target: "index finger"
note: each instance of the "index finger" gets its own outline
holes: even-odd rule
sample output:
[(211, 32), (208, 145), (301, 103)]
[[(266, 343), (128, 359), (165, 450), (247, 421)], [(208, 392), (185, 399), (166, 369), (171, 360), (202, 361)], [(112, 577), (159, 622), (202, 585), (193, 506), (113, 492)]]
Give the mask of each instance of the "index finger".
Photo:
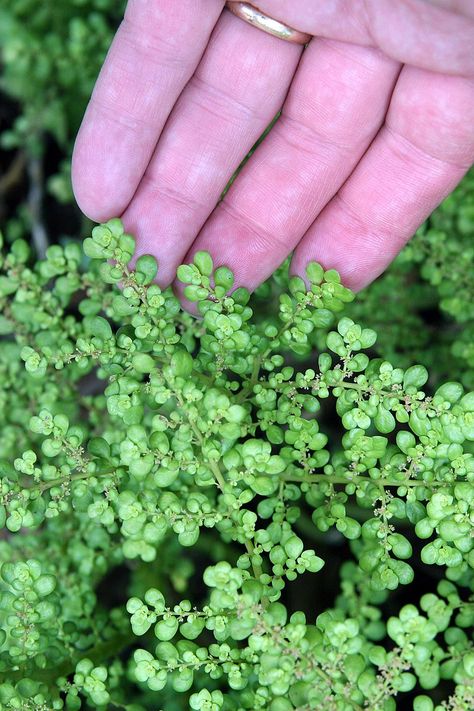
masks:
[(129, 0), (123, 21), (114, 39), (99, 76), (77, 138), (73, 156), (72, 178), (75, 195), (81, 209), (92, 219), (99, 221), (122, 214), (130, 201), (146, 168), (163, 127), (181, 91), (192, 75), (203, 53), (212, 30), (223, 8), (224, 0)]

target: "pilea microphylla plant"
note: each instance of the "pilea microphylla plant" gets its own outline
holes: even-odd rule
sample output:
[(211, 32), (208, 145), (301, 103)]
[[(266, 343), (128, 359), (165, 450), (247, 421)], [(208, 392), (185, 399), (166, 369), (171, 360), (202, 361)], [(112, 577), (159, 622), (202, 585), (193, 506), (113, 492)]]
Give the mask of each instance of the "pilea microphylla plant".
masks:
[[(309, 263), (305, 281), (282, 268), (254, 297), (242, 288), (233, 289), (233, 274), (202, 252), (177, 270), (186, 297), (198, 305), (199, 321), (183, 310), (173, 293), (156, 285), (157, 264), (153, 256), (140, 256), (131, 270), (135, 244), (117, 218), (94, 228), (83, 249), (76, 243), (49, 246), (45, 260), (33, 261), (26, 241), (16, 240), (0, 259), (0, 462), (2, 539), (0, 543), (0, 709), (89, 709), (233, 711), (346, 711), (408, 709), (419, 711), (468, 711), (474, 709), (473, 586), (474, 548), (474, 397), (458, 381), (431, 388), (426, 368), (416, 364), (403, 370), (376, 356), (376, 334), (345, 315), (353, 296), (335, 273)], [(335, 571), (334, 541), (347, 552), (340, 568), (340, 594), (324, 606), (316, 593)]]

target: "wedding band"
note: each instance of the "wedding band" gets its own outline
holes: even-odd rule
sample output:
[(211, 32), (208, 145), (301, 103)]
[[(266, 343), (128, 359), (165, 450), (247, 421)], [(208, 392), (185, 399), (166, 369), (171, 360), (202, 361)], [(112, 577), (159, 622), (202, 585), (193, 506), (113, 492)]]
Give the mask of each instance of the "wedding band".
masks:
[(299, 31), (271, 17), (266, 15), (249, 3), (232, 0), (227, 0), (226, 7), (235, 15), (246, 22), (259, 29), (281, 39), (294, 43), (303, 45), (309, 42), (311, 35)]

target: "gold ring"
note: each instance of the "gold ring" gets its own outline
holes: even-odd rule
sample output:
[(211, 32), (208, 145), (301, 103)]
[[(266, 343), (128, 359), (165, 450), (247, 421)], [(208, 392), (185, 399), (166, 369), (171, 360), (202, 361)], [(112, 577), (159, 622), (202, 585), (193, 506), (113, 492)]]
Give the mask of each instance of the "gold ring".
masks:
[(249, 3), (232, 0), (227, 0), (226, 7), (236, 16), (255, 27), (281, 39), (294, 43), (303, 45), (308, 43), (312, 36), (299, 31), (286, 25), (285, 24), (266, 15)]

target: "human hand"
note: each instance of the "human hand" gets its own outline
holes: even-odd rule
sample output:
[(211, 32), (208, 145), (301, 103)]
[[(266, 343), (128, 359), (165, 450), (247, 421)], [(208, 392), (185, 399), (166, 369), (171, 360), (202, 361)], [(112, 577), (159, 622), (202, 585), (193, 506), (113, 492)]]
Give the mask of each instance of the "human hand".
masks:
[[(159, 259), (159, 284), (170, 284), (177, 266), (202, 248), (211, 252), (217, 265), (224, 264), (234, 271), (237, 283), (254, 289), (294, 249), (291, 271), (303, 274), (307, 262), (313, 259), (339, 271), (345, 284), (358, 290), (380, 274), (435, 206), (452, 190), (474, 161), (474, 9), (471, 0), (328, 0), (254, 0), (262, 12), (315, 36), (305, 50), (255, 28), (223, 9), (224, 0), (131, 0), (99, 77), (76, 142), (73, 160), (73, 183), (77, 201), (86, 214), (98, 222), (120, 214), (127, 229), (137, 236), (139, 253), (152, 253)], [(231, 174), (281, 107), (282, 113), (273, 129), (244, 167), (222, 202), (215, 206)]]

